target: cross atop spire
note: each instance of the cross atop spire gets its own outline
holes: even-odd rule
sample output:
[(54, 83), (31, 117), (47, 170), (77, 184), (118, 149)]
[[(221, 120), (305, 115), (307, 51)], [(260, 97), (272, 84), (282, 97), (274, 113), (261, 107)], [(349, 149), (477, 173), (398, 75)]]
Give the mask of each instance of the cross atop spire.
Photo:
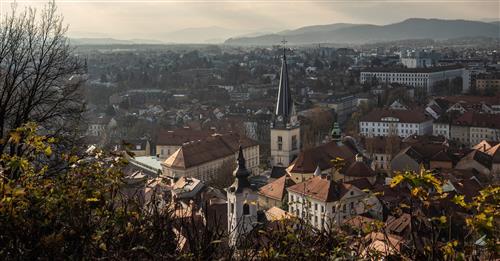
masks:
[(283, 44), (283, 48), (287, 47), (286, 46), (287, 41), (288, 42), (285, 38), (284, 36), (283, 39), (281, 42)]

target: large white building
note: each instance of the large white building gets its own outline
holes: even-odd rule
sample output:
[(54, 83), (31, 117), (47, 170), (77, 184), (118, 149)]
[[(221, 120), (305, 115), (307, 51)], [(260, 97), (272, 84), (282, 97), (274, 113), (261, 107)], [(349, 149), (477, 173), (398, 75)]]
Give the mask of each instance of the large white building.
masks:
[(358, 187), (348, 183), (336, 182), (329, 175), (318, 173), (314, 177), (306, 181), (292, 186), (288, 188), (288, 196), (289, 212), (305, 221), (318, 229), (331, 229), (333, 226), (341, 224), (352, 217), (367, 212), (377, 217), (381, 215), (382, 207), (379, 201), (374, 197), (369, 195)]
[(375, 109), (361, 118), (359, 125), (360, 135), (371, 137), (380, 136), (392, 136), (407, 137), (414, 134), (421, 135), (432, 134), (433, 128), (433, 119), (420, 111), (412, 110), (401, 110), (379, 109)]
[(369, 82), (375, 78), (380, 83), (398, 83), (419, 88), (423, 88), (428, 92), (432, 92), (432, 88), (436, 82), (448, 79), (450, 80), (459, 77), (463, 77), (465, 70), (464, 68), (455, 66), (451, 67), (441, 67), (419, 68), (371, 68), (361, 72), (360, 79), (361, 83)]

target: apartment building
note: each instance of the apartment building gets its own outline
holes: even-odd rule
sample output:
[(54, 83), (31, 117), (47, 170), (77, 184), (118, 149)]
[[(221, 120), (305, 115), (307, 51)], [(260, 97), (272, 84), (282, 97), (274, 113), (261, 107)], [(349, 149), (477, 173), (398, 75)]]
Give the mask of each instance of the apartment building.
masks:
[(362, 136), (372, 137), (379, 136), (389, 136), (393, 135), (405, 138), (411, 135), (421, 135), (432, 134), (433, 119), (425, 114), (423, 111), (415, 110), (403, 110), (381, 109), (375, 109), (361, 118), (359, 124), (359, 129)]
[(453, 66), (445, 66), (441, 67), (419, 68), (370, 68), (361, 72), (360, 79), (361, 83), (369, 82), (376, 78), (379, 83), (398, 83), (423, 89), (430, 93), (432, 92), (432, 88), (436, 82), (448, 79), (450, 80), (459, 77), (463, 76), (465, 69), (461, 67)]

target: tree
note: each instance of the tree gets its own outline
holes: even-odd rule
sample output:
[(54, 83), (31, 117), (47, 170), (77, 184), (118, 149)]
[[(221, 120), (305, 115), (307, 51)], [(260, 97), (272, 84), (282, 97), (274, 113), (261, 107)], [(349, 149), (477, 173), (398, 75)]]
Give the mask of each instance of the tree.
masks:
[[(78, 58), (74, 56), (65, 35), (67, 29), (63, 24), (62, 16), (57, 15), (55, 3), (51, 2), (39, 13), (34, 9), (29, 9), (19, 12), (14, 6), (11, 12), (0, 23), (0, 130), (1, 140), (5, 141), (10, 130), (15, 129), (30, 121), (36, 122), (47, 131), (53, 133), (70, 133), (81, 118), (84, 106), (78, 91), (84, 79), (83, 75), (84, 71), (83, 64)], [(0, 144), (0, 152), (8, 148), (11, 155), (18, 154), (23, 151), (14, 145), (4, 142)]]
[[(3, 154), (0, 160), (1, 165), (5, 166), (0, 173), (0, 247), (0, 260), (24, 259), (28, 260), (41, 259), (82, 259), (115, 258), (119, 257), (127, 259), (172, 259), (176, 251), (175, 235), (172, 230), (172, 215), (168, 210), (158, 208), (155, 199), (147, 206), (148, 211), (142, 211), (142, 207), (122, 193), (120, 189), (124, 186), (122, 169), (127, 163), (124, 158), (98, 150), (79, 151), (75, 154), (60, 153), (53, 150), (57, 141), (52, 138), (36, 135), (36, 124), (29, 124), (10, 132), (9, 142), (28, 148), (31, 153), (22, 156)], [(59, 172), (57, 176), (48, 175), (49, 165), (36, 163), (33, 158), (62, 157), (71, 167)], [(9, 173), (22, 172), (14, 177), (9, 177)]]

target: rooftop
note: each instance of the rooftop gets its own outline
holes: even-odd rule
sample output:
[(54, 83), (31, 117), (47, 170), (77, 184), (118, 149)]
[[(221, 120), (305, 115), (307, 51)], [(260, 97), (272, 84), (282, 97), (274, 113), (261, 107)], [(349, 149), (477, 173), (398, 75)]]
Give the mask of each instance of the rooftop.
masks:
[(446, 71), (451, 70), (461, 69), (464, 67), (460, 66), (442, 66), (438, 67), (416, 68), (404, 68), (400, 67), (386, 68), (371, 68), (365, 69), (361, 72), (387, 72), (392, 73), (390, 72), (399, 73), (429, 73)]
[(234, 155), (238, 150), (240, 143), (243, 148), (246, 148), (259, 145), (255, 141), (243, 136), (233, 133), (229, 134), (211, 136), (205, 139), (184, 144), (179, 149), (163, 162), (164, 166), (175, 168), (186, 169), (219, 159)]
[(426, 122), (432, 119), (423, 113), (425, 112), (418, 110), (402, 110), (380, 109), (374, 109), (366, 115), (362, 117), (360, 121), (367, 122), (376, 122), (389, 121), (388, 118), (392, 118), (397, 119), (396, 121), (404, 123), (419, 123)]

